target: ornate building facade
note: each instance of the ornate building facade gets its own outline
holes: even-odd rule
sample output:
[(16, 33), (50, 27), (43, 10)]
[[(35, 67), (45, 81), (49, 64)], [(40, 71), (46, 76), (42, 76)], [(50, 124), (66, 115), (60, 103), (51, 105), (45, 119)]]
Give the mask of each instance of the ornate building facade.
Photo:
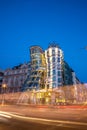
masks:
[(28, 68), (28, 64), (21, 64), (12, 68), (8, 69), (5, 70), (4, 73), (3, 83), (6, 84), (6, 91), (9, 92), (15, 92), (20, 91), (23, 84), (27, 76)]

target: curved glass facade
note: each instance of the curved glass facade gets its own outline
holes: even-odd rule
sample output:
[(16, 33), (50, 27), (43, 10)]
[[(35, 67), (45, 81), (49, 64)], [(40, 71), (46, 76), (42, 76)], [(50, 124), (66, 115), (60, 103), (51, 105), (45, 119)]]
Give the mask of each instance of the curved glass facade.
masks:
[(43, 51), (42, 48), (41, 48), (38, 46), (34, 46), (30, 48), (30, 52), (31, 64), (31, 70), (29, 76), (28, 76), (25, 84), (24, 85), (25, 90), (30, 89), (28, 90), (37, 89), (44, 88), (45, 86), (44, 78), (46, 78), (45, 73), (46, 75), (45, 66), (46, 66), (45, 61), (45, 56)]
[(41, 59), (41, 55), (43, 52), (41, 48), (37, 46), (34, 46), (30, 48), (30, 52), (31, 60), (31, 69), (35, 70), (39, 68), (39, 66), (40, 68), (42, 63)]

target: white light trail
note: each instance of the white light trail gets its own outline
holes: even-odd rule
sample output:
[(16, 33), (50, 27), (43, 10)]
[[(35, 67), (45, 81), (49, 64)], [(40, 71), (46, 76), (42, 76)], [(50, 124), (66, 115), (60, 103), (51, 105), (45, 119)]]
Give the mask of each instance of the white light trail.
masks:
[(0, 116), (8, 118), (11, 118), (11, 116), (1, 113), (0, 112)]
[[(34, 121), (32, 122), (37, 121), (41, 121), (47, 124), (47, 123), (61, 123), (63, 126), (63, 124), (76, 125), (81, 125), (79, 126), (83, 125), (81, 126), (87, 126), (87, 123), (83, 122), (67, 121), (58, 120), (46, 119), (41, 118), (27, 117), (13, 114), (10, 112), (11, 113), (7, 112), (4, 112), (0, 111), (0, 113), (5, 115), (6, 113), (6, 116), (12, 117), (18, 119), (29, 121)], [(18, 113), (17, 112), (17, 114), (18, 114)], [(52, 125), (53, 125), (54, 124), (52, 124)]]

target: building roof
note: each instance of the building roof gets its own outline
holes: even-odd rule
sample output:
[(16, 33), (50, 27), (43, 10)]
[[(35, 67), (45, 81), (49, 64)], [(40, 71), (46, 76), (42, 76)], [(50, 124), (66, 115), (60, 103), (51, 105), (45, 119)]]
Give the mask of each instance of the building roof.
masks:
[(50, 42), (48, 48), (55, 47), (60, 48), (59, 44), (58, 44), (54, 42), (51, 43)]

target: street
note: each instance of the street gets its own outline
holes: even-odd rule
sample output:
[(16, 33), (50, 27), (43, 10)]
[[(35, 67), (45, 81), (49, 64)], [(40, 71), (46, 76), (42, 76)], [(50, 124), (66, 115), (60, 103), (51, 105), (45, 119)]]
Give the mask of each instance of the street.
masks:
[(28, 120), (28, 118), (24, 118), (24, 120), (22, 116), (22, 118), (18, 118), (14, 116), (14, 117), (9, 118), (10, 116), (9, 117), (5, 117), (1, 116), (0, 121), (0, 130), (16, 130), (14, 129), (19, 130), (30, 130), (28, 129), (33, 130), (45, 130), (43, 129), (50, 130), (58, 130), (56, 129), (65, 130), (85, 130), (87, 129), (87, 125), (85, 124), (81, 125), (80, 123), (80, 125), (76, 124), (72, 124), (72, 121), (70, 124), (70, 122), (68, 123), (63, 121), (62, 123), (62, 121), (58, 123), (59, 122), (53, 122), (49, 121), (51, 122), (45, 121), (40, 121), (39, 119), (39, 121), (36, 119), (32, 120)]
[(38, 108), (27, 106), (18, 106), (14, 105), (16, 106), (4, 106), (0, 107), (0, 130), (16, 130), (14, 129), (23, 130), (29, 130), (27, 129), (36, 130), (45, 130), (43, 129), (50, 130), (58, 130), (56, 129), (63, 130), (86, 130), (87, 128), (87, 109), (72, 109), (68, 108), (70, 109), (62, 109), (44, 108)]

